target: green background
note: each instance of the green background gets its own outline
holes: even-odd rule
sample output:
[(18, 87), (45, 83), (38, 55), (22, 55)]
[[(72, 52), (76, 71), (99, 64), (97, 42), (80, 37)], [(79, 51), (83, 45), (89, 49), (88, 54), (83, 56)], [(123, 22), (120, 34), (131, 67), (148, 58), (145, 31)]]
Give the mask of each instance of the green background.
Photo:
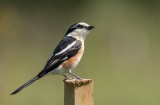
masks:
[(0, 105), (63, 105), (64, 101), (64, 86), (63, 81), (64, 77), (59, 75), (52, 75), (41, 79), (37, 82), (28, 87), (16, 95), (10, 96), (11, 91), (12, 92), (21, 85), (29, 80), (39, 73), (43, 68), (47, 60), (50, 56), (57, 45), (71, 25), (78, 22), (85, 22), (95, 27), (86, 38), (85, 43), (85, 52), (83, 57), (77, 68), (73, 72), (83, 78), (90, 78), (94, 80), (94, 101), (95, 105), (160, 105), (160, 2), (149, 0), (127, 0), (129, 1), (119, 0), (102, 1), (94, 0), (82, 0), (50, 1), (23, 1), (25, 0), (17, 1), (10, 1), (6, 2), (0, 2), (0, 84)]

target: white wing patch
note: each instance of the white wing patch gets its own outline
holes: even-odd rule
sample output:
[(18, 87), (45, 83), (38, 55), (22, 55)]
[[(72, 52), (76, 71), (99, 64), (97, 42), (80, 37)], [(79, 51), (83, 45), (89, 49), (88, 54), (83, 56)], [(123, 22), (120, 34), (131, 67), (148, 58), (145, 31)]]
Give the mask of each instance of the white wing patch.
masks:
[(61, 60), (65, 60), (69, 58), (67, 57), (66, 57)]
[(70, 44), (65, 48), (61, 51), (55, 54), (56, 56), (61, 54), (68, 50), (69, 49), (74, 45), (75, 45), (76, 41), (75, 41)]

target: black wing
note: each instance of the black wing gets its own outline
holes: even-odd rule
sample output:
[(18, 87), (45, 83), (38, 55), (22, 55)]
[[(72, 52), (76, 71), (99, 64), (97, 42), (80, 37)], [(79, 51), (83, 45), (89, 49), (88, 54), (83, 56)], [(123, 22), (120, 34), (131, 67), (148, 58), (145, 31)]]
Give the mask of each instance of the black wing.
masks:
[[(56, 48), (50, 59), (48, 60), (44, 68), (38, 75), (38, 77), (41, 77), (48, 73), (59, 66), (63, 61), (64, 63), (64, 61), (69, 59), (75, 55), (76, 55), (76, 54), (80, 49), (82, 44), (80, 40), (76, 40), (76, 39), (70, 36), (65, 36), (60, 43)], [(72, 46), (64, 52), (59, 54), (56, 53), (58, 53), (64, 49), (65, 48), (72, 43), (75, 42), (73, 46)]]
[(75, 41), (76, 41), (76, 38), (75, 38), (71, 36), (65, 36), (60, 42), (59, 44), (55, 49), (53, 53), (53, 56), (57, 53), (61, 51), (65, 48), (70, 44)]

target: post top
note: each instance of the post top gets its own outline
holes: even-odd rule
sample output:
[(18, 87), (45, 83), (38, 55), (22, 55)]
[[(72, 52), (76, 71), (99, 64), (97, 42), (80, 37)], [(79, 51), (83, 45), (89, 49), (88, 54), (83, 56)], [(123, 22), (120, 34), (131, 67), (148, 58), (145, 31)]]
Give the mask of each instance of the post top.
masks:
[(65, 85), (67, 85), (73, 87), (78, 87), (89, 84), (90, 83), (94, 80), (91, 79), (67, 79), (69, 80), (64, 80)]

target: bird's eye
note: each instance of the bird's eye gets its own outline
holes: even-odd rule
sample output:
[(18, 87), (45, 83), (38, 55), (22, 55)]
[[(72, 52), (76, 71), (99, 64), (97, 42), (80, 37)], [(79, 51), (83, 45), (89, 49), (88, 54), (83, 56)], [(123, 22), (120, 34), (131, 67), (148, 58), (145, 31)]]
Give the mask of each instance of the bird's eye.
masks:
[(83, 28), (83, 26), (82, 25), (78, 25), (78, 28)]

